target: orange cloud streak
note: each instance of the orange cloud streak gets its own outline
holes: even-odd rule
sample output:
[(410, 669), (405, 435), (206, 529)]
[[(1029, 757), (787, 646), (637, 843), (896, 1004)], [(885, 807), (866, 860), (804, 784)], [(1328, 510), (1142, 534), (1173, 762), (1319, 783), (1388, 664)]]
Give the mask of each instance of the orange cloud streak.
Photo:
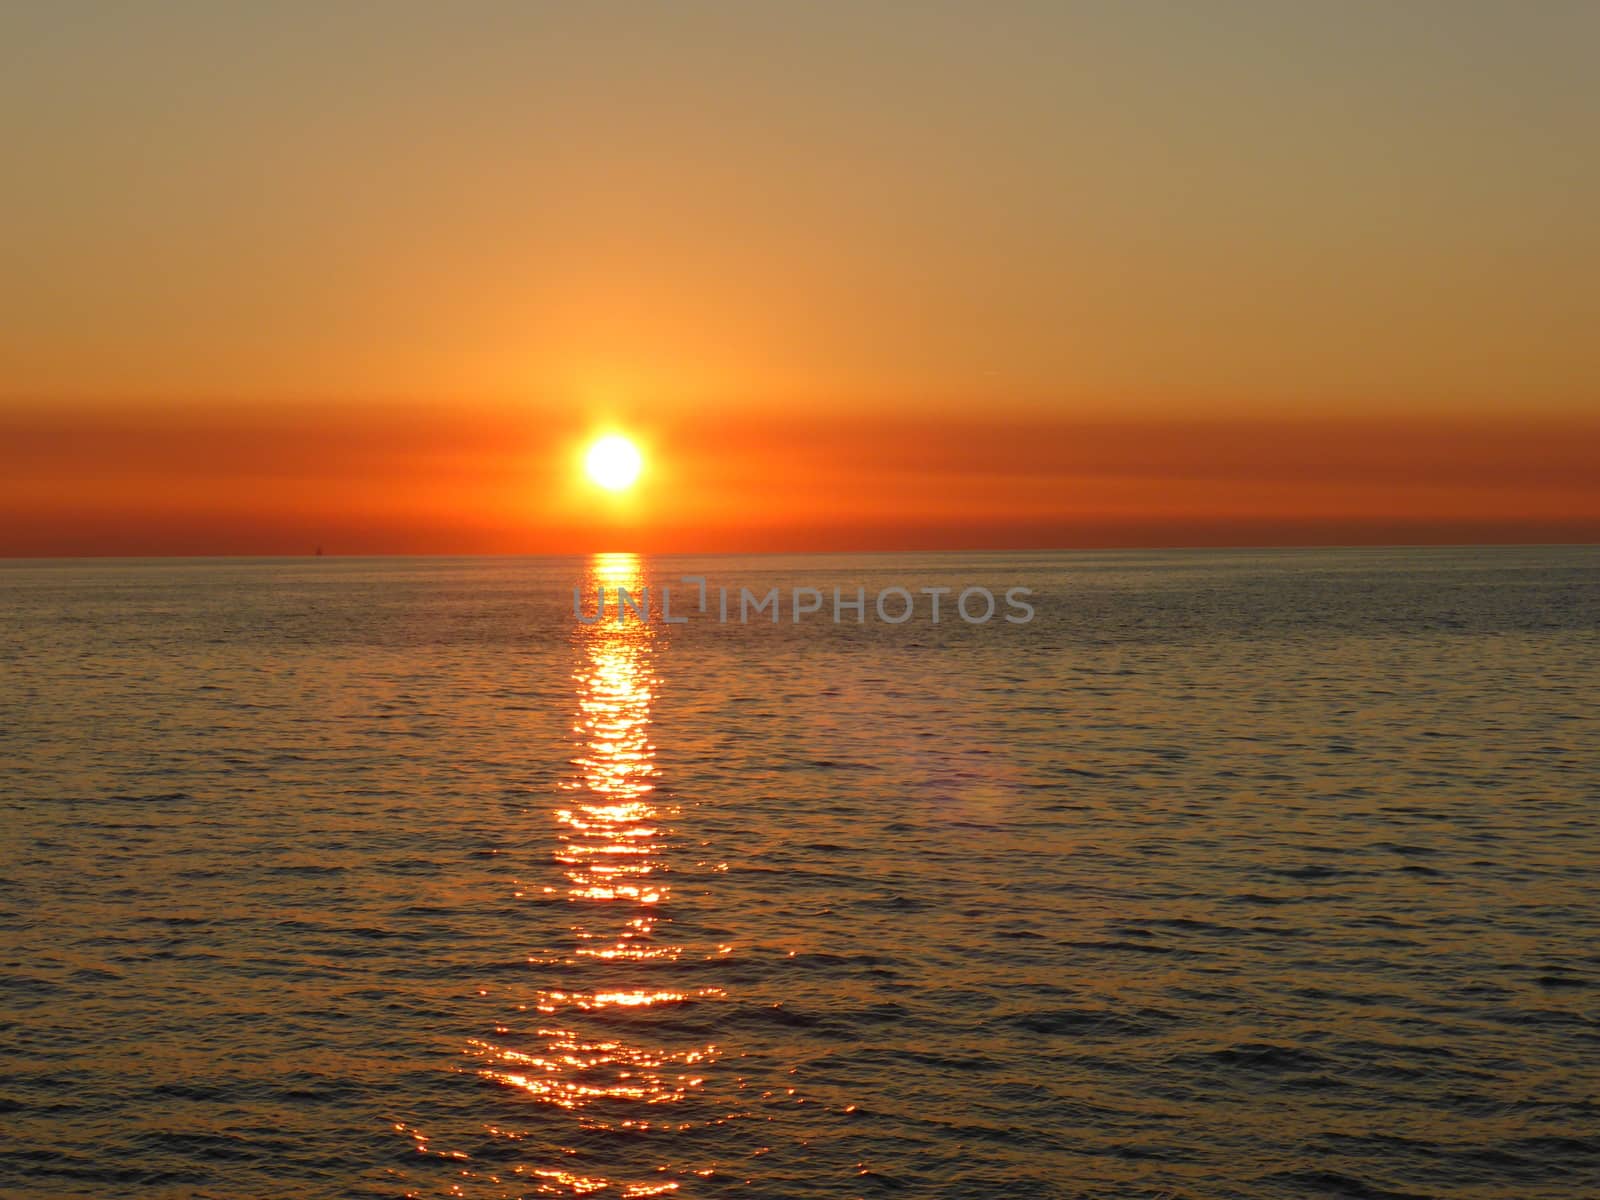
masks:
[(36, 407), (0, 412), (0, 554), (302, 554), (321, 544), (333, 553), (579, 553), (616, 547), (658, 552), (862, 549), (1600, 540), (1600, 421), (1571, 418), (1236, 418), (1212, 420), (1009, 418), (1002, 424), (951, 416), (806, 417), (716, 413), (623, 423), (647, 446), (649, 471), (634, 495), (611, 501), (584, 487), (574, 464), (590, 425), (528, 408), (334, 405), (212, 408)]

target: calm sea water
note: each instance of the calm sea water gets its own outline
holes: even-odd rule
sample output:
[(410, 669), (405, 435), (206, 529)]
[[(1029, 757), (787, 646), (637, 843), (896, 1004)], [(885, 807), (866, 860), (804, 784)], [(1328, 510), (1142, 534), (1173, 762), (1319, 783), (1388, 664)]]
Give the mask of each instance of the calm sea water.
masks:
[[(0, 566), (0, 978), (0, 1192), (9, 1197), (881, 1196), (1013, 1197), (1593, 1197), (1600, 1174), (1600, 598), (1600, 550), (1380, 550), (665, 560), (356, 560), (15, 563)], [(572, 619), (571, 586), (675, 579), (687, 573), (738, 586), (1030, 585), (1032, 623), (584, 626)]]

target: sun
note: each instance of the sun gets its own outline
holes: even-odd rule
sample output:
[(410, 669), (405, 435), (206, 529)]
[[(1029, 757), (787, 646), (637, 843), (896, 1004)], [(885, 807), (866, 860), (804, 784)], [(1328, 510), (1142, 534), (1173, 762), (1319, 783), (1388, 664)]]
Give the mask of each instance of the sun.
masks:
[(587, 452), (585, 465), (588, 476), (597, 485), (611, 491), (625, 490), (635, 482), (641, 471), (643, 462), (640, 452), (630, 440), (620, 435), (607, 435), (594, 442)]

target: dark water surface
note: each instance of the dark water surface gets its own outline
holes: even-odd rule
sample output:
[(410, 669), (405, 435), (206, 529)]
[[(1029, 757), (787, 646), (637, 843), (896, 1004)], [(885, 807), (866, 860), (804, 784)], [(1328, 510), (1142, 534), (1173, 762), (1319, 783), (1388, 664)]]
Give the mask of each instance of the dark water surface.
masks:
[[(1590, 548), (669, 560), (349, 560), (54, 563), (0, 565), (0, 979), (0, 1193), (7, 1197), (709, 1196), (790, 1197), (1594, 1197), (1600, 1174), (1600, 600), (1600, 553)], [(697, 574), (738, 586), (1031, 585), (1039, 615), (1030, 625), (878, 624), (579, 626), (570, 587)]]

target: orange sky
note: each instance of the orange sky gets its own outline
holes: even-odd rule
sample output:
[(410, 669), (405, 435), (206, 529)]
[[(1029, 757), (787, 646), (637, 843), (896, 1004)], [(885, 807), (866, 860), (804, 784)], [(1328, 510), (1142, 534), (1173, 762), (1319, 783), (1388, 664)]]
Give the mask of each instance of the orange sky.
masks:
[(99, 407), (0, 417), (0, 551), (9, 554), (305, 554), (322, 544), (331, 553), (581, 553), (610, 547), (658, 552), (1156, 545), (1600, 541), (1600, 420), (1575, 418), (1107, 418), (856, 415), (713, 413), (635, 418), (625, 423), (646, 450), (648, 469), (635, 489), (619, 497), (600, 492), (583, 479), (577, 463), (589, 437), (607, 427), (527, 409), (418, 405), (377, 408), (274, 404), (178, 413)]
[[(57, 5), (7, 6), (0, 21), (0, 554), (521, 552), (1600, 540), (1600, 340), (1600, 159), (1600, 94), (1589, 80), (1600, 7), (1428, 0), (1406, 5), (1098, 5), (1010, 0), (997, 6), (651, 4), (450, 6), (395, 0), (377, 12), (344, 5), (98, 7), (90, 20)], [(584, 439), (614, 424), (646, 444), (649, 469), (635, 494), (614, 500), (583, 486), (575, 467)]]

